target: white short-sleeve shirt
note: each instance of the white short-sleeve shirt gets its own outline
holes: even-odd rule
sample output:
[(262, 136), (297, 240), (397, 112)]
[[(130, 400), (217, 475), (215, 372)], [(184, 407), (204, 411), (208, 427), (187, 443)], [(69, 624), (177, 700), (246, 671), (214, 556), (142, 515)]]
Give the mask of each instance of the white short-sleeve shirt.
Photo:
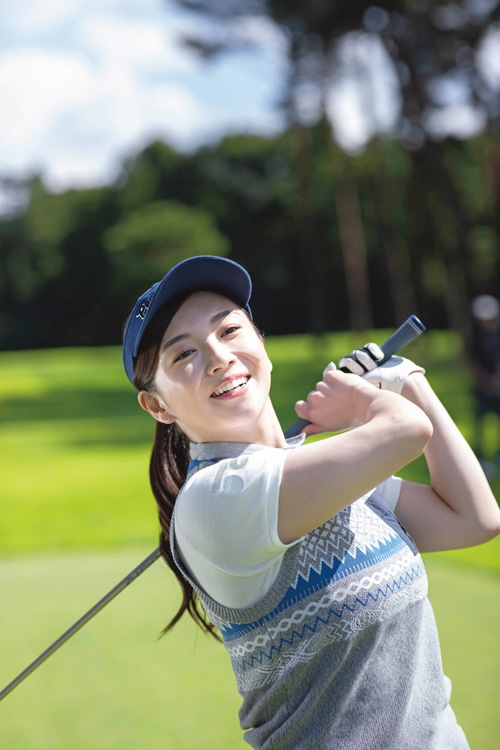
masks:
[[(278, 506), (280, 483), (287, 449), (248, 445), (237, 457), (224, 459), (205, 467), (189, 476), (176, 501), (174, 518), (176, 543), (180, 557), (191, 575), (209, 596), (224, 606), (234, 608), (246, 607), (258, 601), (267, 593), (277, 576), (286, 550), (297, 543), (299, 539), (287, 545), (282, 543), (278, 535)], [(392, 476), (379, 486), (378, 490), (386, 504), (394, 511), (399, 496), (401, 480)]]

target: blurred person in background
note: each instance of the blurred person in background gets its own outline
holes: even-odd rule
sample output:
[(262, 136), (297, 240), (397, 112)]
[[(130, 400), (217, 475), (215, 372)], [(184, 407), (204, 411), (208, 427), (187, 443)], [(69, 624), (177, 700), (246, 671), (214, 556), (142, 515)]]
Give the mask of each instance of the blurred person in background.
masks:
[(498, 436), (500, 429), (497, 425), (497, 440), (493, 461), (487, 459), (491, 452), (485, 450), (485, 419), (488, 415), (494, 413), (500, 420), (500, 303), (494, 296), (484, 294), (474, 297), (471, 304), (472, 324), (472, 332), (468, 353), (469, 365), (473, 382), (474, 408), (474, 432), (472, 445), (490, 479), (498, 472), (498, 453), (499, 443)]

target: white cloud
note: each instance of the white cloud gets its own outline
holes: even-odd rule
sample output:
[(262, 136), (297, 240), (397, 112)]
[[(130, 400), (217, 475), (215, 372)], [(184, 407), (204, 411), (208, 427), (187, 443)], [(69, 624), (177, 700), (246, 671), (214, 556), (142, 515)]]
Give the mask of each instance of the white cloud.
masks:
[(45, 0), (41, 3), (34, 0), (16, 0), (16, 2), (3, 3), (0, 8), (0, 22), (3, 28), (26, 35), (33, 35), (54, 27), (73, 15), (75, 11), (80, 5), (80, 0)]
[(481, 41), (478, 51), (478, 66), (484, 78), (492, 89), (497, 91), (500, 90), (500, 24), (497, 24), (490, 28)]
[(279, 118), (273, 110), (273, 86), (277, 87), (282, 40), (267, 20), (239, 24), (238, 34), (267, 43), (268, 51), (256, 57), (255, 67), (249, 54), (227, 57), (206, 65), (180, 45), (179, 36), (200, 24), (191, 13), (187, 15), (166, 0), (18, 0), (14, 3), (0, 3), (0, 90), (0, 175), (22, 176), (38, 170), (48, 185), (55, 189), (106, 182), (114, 177), (123, 159), (132, 151), (138, 150), (154, 138), (163, 138), (179, 149), (191, 149), (232, 129), (277, 132)]
[(161, 72), (171, 75), (177, 72), (192, 74), (199, 68), (199, 62), (182, 47), (178, 41), (175, 33), (167, 24), (159, 25), (149, 20), (139, 20), (132, 18), (117, 18), (110, 15), (92, 14), (87, 16), (82, 26), (81, 36), (89, 53), (96, 56), (104, 65), (115, 64), (129, 69), (134, 68), (139, 72)]
[(362, 33), (352, 33), (345, 36), (340, 42), (337, 49), (337, 65), (332, 76), (331, 85), (326, 96), (326, 108), (336, 139), (343, 149), (354, 152), (363, 147), (368, 139), (378, 132), (390, 131), (394, 124), (400, 108), (399, 86), (393, 64), (377, 35)]
[(32, 167), (44, 169), (46, 180), (50, 185), (63, 187), (70, 183), (91, 183), (93, 173), (98, 183), (116, 174), (117, 163), (127, 150), (137, 147), (151, 136), (175, 137), (177, 132), (191, 132), (202, 119), (201, 108), (188, 90), (176, 84), (161, 83), (145, 86), (132, 65), (118, 65), (113, 59), (104, 66), (95, 66), (80, 55), (28, 50), (6, 54), (0, 58), (0, 145), (2, 172), (18, 172), (28, 170)]
[(243, 42), (247, 42), (265, 48), (273, 53), (281, 60), (287, 55), (290, 42), (283, 30), (269, 19), (264, 17), (247, 17), (238, 19), (232, 23), (233, 33), (233, 38), (239, 39)]
[(179, 149), (188, 149), (196, 144), (199, 136), (199, 123), (203, 121), (206, 116), (206, 111), (186, 89), (174, 83), (159, 83), (142, 92), (138, 92), (138, 105), (141, 110), (142, 116), (141, 124), (136, 136), (136, 142), (140, 141), (142, 133), (144, 139), (163, 138)]
[[(107, 181), (115, 175), (120, 160), (128, 150), (138, 147), (153, 136), (175, 139), (176, 135), (192, 133), (203, 119), (201, 108), (189, 90), (171, 79), (176, 74), (192, 74), (198, 63), (176, 45), (172, 30), (151, 17), (138, 20), (122, 16), (112, 17), (108, 12), (115, 3), (108, 0), (104, 4), (106, 13), (97, 13), (96, 2), (86, 6), (86, 14), (73, 30), (72, 45), (62, 43), (55, 50), (41, 37), (36, 47), (25, 43), (0, 57), (0, 171), (9, 175), (42, 169), (47, 183), (54, 187)], [(23, 0), (9, 13), (3, 8), (3, 25), (26, 34), (64, 22), (83, 7), (79, 0), (43, 3)]]
[(94, 11), (114, 13), (118, 15), (140, 11), (144, 13), (158, 11), (168, 0), (122, 0), (15, 0), (15, 2), (4, 2), (0, 4), (0, 25), (10, 32), (16, 32), (28, 37), (52, 31), (66, 22), (71, 21), (85, 13)]
[(53, 120), (63, 112), (72, 109), (75, 105), (88, 101), (92, 98), (97, 78), (86, 61), (77, 55), (68, 55), (44, 51), (28, 51), (11, 52), (0, 57), (0, 99), (2, 106), (0, 113), (0, 142), (2, 149), (2, 161), (8, 160), (14, 148), (34, 150)]

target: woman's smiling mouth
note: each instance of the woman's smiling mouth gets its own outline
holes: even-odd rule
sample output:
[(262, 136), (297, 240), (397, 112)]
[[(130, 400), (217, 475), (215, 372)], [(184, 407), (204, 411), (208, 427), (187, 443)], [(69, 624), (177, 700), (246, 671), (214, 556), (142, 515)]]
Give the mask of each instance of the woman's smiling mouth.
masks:
[(245, 385), (249, 380), (249, 376), (242, 376), (234, 379), (225, 383), (221, 386), (215, 391), (211, 394), (211, 398), (220, 397), (226, 393), (231, 392)]

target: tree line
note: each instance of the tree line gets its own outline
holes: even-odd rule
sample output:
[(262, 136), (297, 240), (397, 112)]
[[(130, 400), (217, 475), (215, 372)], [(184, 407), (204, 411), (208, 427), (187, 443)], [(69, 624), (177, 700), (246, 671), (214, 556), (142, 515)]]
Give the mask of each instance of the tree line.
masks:
[[(211, 21), (200, 35), (188, 34), (182, 40), (194, 53), (208, 60), (254, 43), (245, 33), (249, 19), (272, 23), (286, 41), (288, 64), (279, 103), (288, 123), (279, 137), (267, 138), (244, 134), (234, 135), (190, 154), (179, 154), (166, 143), (154, 142), (127, 160), (116, 183), (104, 187), (53, 194), (46, 189), (40, 176), (21, 182), (6, 177), (0, 181), (16, 209), (0, 221), (0, 348), (119, 344), (124, 319), (137, 295), (179, 260), (194, 254), (224, 254), (246, 266), (254, 279), (253, 302), (260, 326), (269, 334), (394, 327), (415, 312), (431, 327), (452, 327), (467, 335), (470, 299), (479, 292), (500, 296), (500, 203), (499, 82), (479, 65), (482, 46), (489, 33), (499, 34), (500, 0), (457, 0), (452, 3), (427, 0), (393, 0), (382, 7), (359, 1), (348, 3), (332, 0), (176, 0), (179, 4)], [(330, 98), (332, 80), (348, 74), (364, 95), (364, 109), (372, 115), (373, 136), (359, 154), (346, 154), (335, 139)], [(377, 122), (374, 90), (369, 81), (366, 50), (377, 39), (391, 61), (400, 103), (399, 114), (387, 133)], [(452, 87), (482, 121), (481, 133), (468, 139), (440, 135), (435, 125), (446, 106), (444, 92)]]
[[(447, 140), (436, 145), (434, 154), (408, 150), (394, 140), (378, 137), (358, 156), (348, 156), (330, 140), (328, 123), (320, 122), (312, 128), (294, 127), (276, 139), (244, 135), (232, 136), (187, 156), (177, 153), (165, 143), (154, 142), (125, 164), (120, 179), (111, 186), (51, 194), (37, 177), (24, 186), (31, 196), (25, 209), (0, 222), (0, 345), (3, 349), (120, 343), (122, 324), (135, 298), (180, 259), (196, 254), (223, 254), (245, 265), (254, 279), (253, 302), (260, 326), (269, 334), (395, 326), (415, 312), (430, 326), (464, 328), (469, 302), (474, 294), (486, 292), (500, 296), (499, 252), (500, 212), (500, 147), (494, 134), (487, 133), (466, 142)], [(308, 155), (299, 174), (293, 159), (297, 140)]]

